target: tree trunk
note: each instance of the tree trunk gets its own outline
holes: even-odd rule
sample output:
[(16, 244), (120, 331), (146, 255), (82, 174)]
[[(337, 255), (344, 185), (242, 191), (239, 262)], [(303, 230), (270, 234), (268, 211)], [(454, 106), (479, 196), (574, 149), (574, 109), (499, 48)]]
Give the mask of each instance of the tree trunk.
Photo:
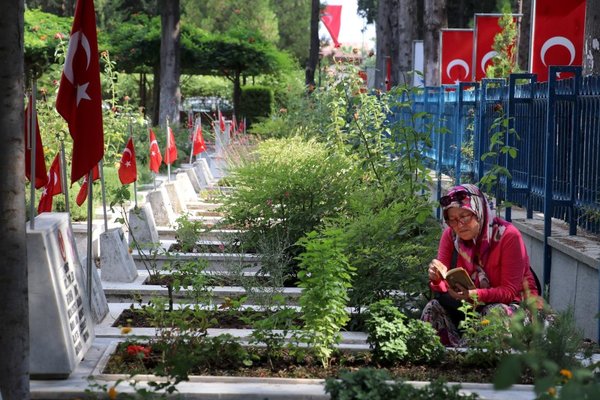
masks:
[(320, 0), (312, 0), (311, 9), (310, 38), (310, 45), (308, 61), (307, 61), (305, 73), (305, 83), (310, 93), (315, 85), (315, 72), (318, 64), (320, 47), (319, 41), (318, 30), (320, 15)]
[(417, 0), (399, 0), (396, 11), (397, 17), (397, 22), (396, 29), (394, 33), (395, 40), (395, 44), (392, 48), (392, 86), (409, 84), (407, 85), (412, 85), (412, 77), (408, 74), (413, 68), (413, 41), (417, 39)]
[(160, 80), (160, 65), (156, 65), (153, 69), (153, 90), (152, 97), (153, 101), (152, 108), (152, 125), (156, 127), (159, 123), (159, 114), (161, 93)]
[[(396, 30), (398, 17), (397, 12), (398, 0), (379, 0), (378, 5), (376, 24), (376, 45), (377, 51), (376, 56), (375, 89), (385, 90), (387, 81), (387, 65), (392, 62), (393, 58), (392, 49), (397, 45), (394, 41), (394, 33)], [(392, 63), (392, 69), (395, 67)]]
[(446, 0), (425, 0), (424, 21), (425, 30), (423, 43), (424, 45), (424, 77), (426, 86), (440, 86), (440, 33), (442, 28), (447, 27)]
[(0, 90), (3, 95), (0, 101), (0, 137), (6, 157), (0, 157), (0, 170), (3, 176), (3, 180), (0, 186), (0, 251), (2, 258), (0, 265), (0, 346), (2, 353), (0, 357), (0, 395), (4, 400), (23, 399), (28, 400), (30, 396), (29, 375), (29, 325), (26, 236), (23, 121), (24, 102), (24, 0), (5, 2), (3, 9), (3, 21), (0, 25), (0, 59), (12, 60), (3, 64), (0, 76)]
[(587, 0), (586, 5), (586, 12), (585, 35), (583, 61), (583, 75), (600, 74), (600, 0)]
[(159, 9), (161, 16), (161, 38), (160, 61), (160, 93), (159, 116), (159, 123), (161, 126), (165, 125), (167, 117), (173, 125), (179, 124), (179, 107), (181, 99), (180, 84), (180, 0), (159, 0)]
[(531, 34), (532, 0), (518, 0), (517, 11), (522, 15), (518, 29), (519, 29), (518, 56), (517, 60), (519, 69), (522, 71), (529, 71), (529, 58)]
[(235, 71), (234, 75), (233, 84), (233, 116), (234, 114), (239, 122), (239, 117), (238, 112), (241, 101), (241, 75), (240, 71)]

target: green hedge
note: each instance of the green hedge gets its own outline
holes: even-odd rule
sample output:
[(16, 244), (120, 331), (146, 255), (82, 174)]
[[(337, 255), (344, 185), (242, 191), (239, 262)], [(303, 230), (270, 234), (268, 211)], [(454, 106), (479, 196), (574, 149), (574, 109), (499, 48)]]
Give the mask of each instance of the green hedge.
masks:
[(240, 115), (246, 117), (249, 124), (256, 121), (261, 118), (269, 117), (274, 106), (274, 97), (273, 92), (270, 88), (258, 86), (247, 87), (242, 89), (240, 105)]

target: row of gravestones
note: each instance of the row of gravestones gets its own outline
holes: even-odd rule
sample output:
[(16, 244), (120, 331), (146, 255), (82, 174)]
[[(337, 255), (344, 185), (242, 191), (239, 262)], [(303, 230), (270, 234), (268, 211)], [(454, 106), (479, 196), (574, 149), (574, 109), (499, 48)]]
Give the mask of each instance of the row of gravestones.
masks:
[[(30, 346), (37, 350), (30, 355), (30, 373), (33, 379), (67, 378), (83, 358), (94, 340), (94, 326), (104, 319), (109, 310), (101, 281), (132, 282), (137, 276), (137, 270), (121, 227), (110, 229), (99, 235), (99, 255), (101, 266), (101, 278), (94, 263), (88, 263), (86, 258), (80, 261), (69, 215), (65, 213), (44, 213), (35, 217), (34, 221), (27, 222), (27, 239), (29, 300)], [(189, 204), (198, 203), (198, 193), (203, 190), (214, 189), (217, 183), (208, 164), (204, 158), (181, 168), (175, 180), (159, 187), (148, 194), (147, 201), (140, 210), (130, 211), (129, 223), (138, 242), (159, 242), (157, 224), (172, 225), (177, 214), (188, 211)]]

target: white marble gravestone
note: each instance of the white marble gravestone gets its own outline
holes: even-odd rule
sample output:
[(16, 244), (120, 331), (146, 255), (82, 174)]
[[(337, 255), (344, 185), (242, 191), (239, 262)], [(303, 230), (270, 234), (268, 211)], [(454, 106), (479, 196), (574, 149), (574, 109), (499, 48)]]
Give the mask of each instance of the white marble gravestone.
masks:
[(94, 340), (94, 327), (85, 287), (84, 275), (81, 268), (70, 223), (66, 213), (43, 213), (36, 217), (34, 230), (27, 222), (27, 257), (29, 296), (30, 350), (30, 375), (37, 378), (67, 378), (82, 359)]

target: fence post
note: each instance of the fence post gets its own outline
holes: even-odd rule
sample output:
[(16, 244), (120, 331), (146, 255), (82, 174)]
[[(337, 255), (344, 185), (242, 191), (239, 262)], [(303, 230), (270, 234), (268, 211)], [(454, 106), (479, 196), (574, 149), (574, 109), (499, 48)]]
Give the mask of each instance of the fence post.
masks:
[[(574, 215), (573, 205), (577, 174), (572, 167), (576, 165), (574, 149), (579, 148), (576, 144), (579, 133), (578, 104), (581, 76), (581, 67), (549, 66), (547, 127), (545, 138), (544, 192), (544, 257), (543, 280), (544, 286), (550, 285), (550, 280), (552, 261), (549, 239), (551, 235), (552, 219), (555, 205), (563, 205), (569, 207), (570, 234), (576, 234), (576, 224), (573, 225)], [(556, 133), (556, 103), (560, 101), (571, 101), (574, 105), (570, 123), (570, 128), (573, 132), (570, 155), (571, 170), (570, 175), (571, 180), (569, 193), (571, 197), (567, 200), (561, 199), (554, 199), (554, 176)], [(558, 93), (557, 86), (557, 73), (566, 73), (574, 73), (572, 93)]]
[[(462, 139), (466, 129), (465, 124), (465, 114), (463, 110), (463, 106), (468, 105), (475, 105), (477, 97), (477, 92), (479, 88), (479, 84), (476, 82), (460, 82), (458, 89), (458, 99), (456, 112), (458, 113), (457, 124), (457, 128), (455, 132), (456, 138), (456, 147), (455, 170), (456, 175), (455, 180), (455, 185), (460, 185), (461, 181), (462, 161)], [(467, 88), (471, 88), (475, 91), (472, 95), (473, 100), (465, 100), (465, 93), (470, 93), (466, 91)]]
[[(516, 156), (527, 156), (526, 175), (526, 181), (514, 183), (515, 170), (514, 165), (514, 160), (507, 153), (506, 163), (506, 167), (512, 177), (507, 177), (506, 186), (506, 198), (508, 202), (513, 202), (513, 194), (524, 193), (526, 197), (526, 202), (527, 218), (532, 218), (533, 212), (531, 201), (531, 187), (532, 179), (533, 157), (529, 154), (531, 141), (532, 119), (531, 117), (534, 93), (534, 86), (537, 81), (537, 75), (528, 73), (516, 73), (509, 76), (508, 111), (507, 109), (508, 124), (506, 138), (506, 145), (512, 147), (516, 147), (516, 138), (508, 133), (511, 129), (515, 129), (516, 115), (516, 104), (522, 104), (528, 106), (529, 111), (525, 117), (527, 121), (526, 133), (517, 132), (524, 144), (521, 153)], [(529, 80), (529, 96), (517, 97), (516, 92), (516, 88), (517, 80)], [(512, 207), (508, 206), (505, 210), (505, 218), (508, 222), (512, 220)], [(523, 84), (520, 89), (525, 89)]]

